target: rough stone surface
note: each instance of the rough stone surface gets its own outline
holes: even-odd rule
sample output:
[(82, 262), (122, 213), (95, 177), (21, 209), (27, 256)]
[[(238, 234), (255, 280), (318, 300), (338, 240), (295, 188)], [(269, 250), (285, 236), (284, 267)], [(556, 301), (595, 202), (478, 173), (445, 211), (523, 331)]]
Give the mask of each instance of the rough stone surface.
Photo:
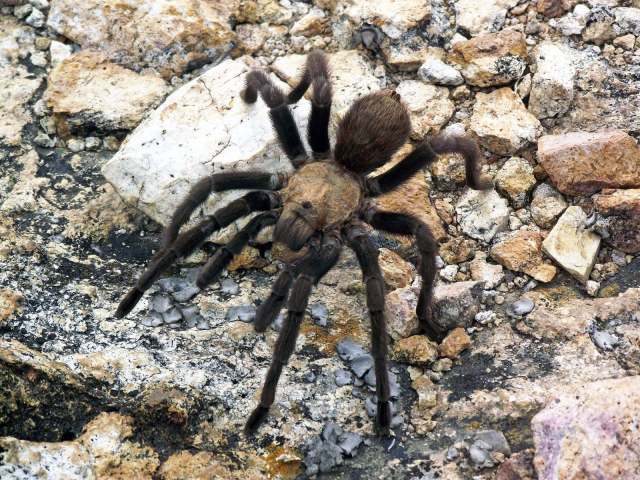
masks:
[(640, 376), (614, 379), (584, 384), (559, 397), (533, 418), (532, 427), (536, 451), (534, 462), (540, 480), (549, 480), (559, 478), (633, 478), (640, 475), (640, 455), (636, 448), (640, 435), (635, 425), (640, 421), (636, 400), (640, 392)]
[(594, 265), (600, 244), (600, 237), (596, 234), (585, 230), (586, 215), (580, 207), (574, 206), (566, 210), (542, 244), (542, 250), (565, 270), (581, 282), (586, 283)]
[(477, 252), (474, 259), (470, 263), (471, 278), (476, 281), (483, 282), (486, 289), (492, 289), (498, 286), (504, 280), (504, 274), (502, 265), (497, 265), (491, 264), (486, 261), (486, 254), (483, 252)]
[(479, 304), (482, 288), (482, 282), (466, 281), (468, 282), (457, 282), (445, 285), (439, 285), (434, 292), (434, 311), (435, 321), (443, 327), (449, 330), (458, 327), (466, 327), (470, 325), (479, 310)]
[(67, 116), (69, 123), (78, 126), (88, 124), (104, 130), (133, 129), (139, 124), (146, 112), (155, 107), (163, 98), (167, 92), (166, 84), (162, 79), (154, 75), (141, 75), (109, 62), (103, 53), (92, 51), (83, 51), (68, 58), (61, 62), (50, 75), (45, 100), (53, 112)]
[(532, 79), (532, 87), (529, 100), (529, 111), (539, 119), (561, 116), (569, 109), (574, 97), (574, 82), (576, 73), (573, 63), (571, 50), (550, 42), (546, 42), (539, 45), (535, 56), (537, 70)]
[(508, 160), (498, 172), (494, 180), (498, 190), (509, 197), (516, 208), (520, 208), (525, 205), (528, 193), (536, 183), (536, 179), (533, 173), (533, 168), (523, 159), (515, 157)]
[(421, 139), (428, 134), (437, 133), (450, 119), (454, 111), (454, 104), (449, 98), (449, 92), (447, 88), (442, 87), (438, 87), (414, 80), (408, 80), (402, 82), (397, 86), (396, 91), (404, 101), (408, 108), (410, 113), (413, 130), (412, 136), (416, 139)]
[(416, 273), (415, 268), (396, 253), (386, 248), (380, 248), (378, 261), (380, 265), (387, 288), (392, 289), (401, 288), (409, 286), (413, 282)]
[(550, 229), (554, 226), (557, 219), (564, 211), (568, 205), (561, 194), (551, 186), (545, 183), (540, 185), (534, 190), (533, 197), (530, 207), (532, 217), (535, 223), (540, 227), (546, 229)]
[(540, 122), (527, 111), (519, 96), (509, 88), (502, 88), (491, 93), (477, 93), (476, 102), (470, 122), (470, 129), (484, 147), (495, 153), (502, 155), (512, 155), (530, 143), (535, 142), (542, 132)]
[(599, 214), (605, 217), (607, 236), (605, 240), (610, 244), (622, 251), (631, 254), (640, 252), (640, 189), (630, 189), (626, 190), (616, 190), (604, 192), (594, 197), (594, 204)]
[(435, 56), (429, 56), (420, 67), (418, 71), (420, 78), (426, 82), (442, 85), (451, 86), (460, 85), (465, 82), (460, 72), (455, 68)]
[(546, 283), (550, 282), (555, 277), (556, 271), (556, 267), (545, 262), (542, 256), (542, 249), (543, 237), (539, 232), (523, 230), (520, 230), (512, 234), (508, 234), (505, 238), (501, 238), (491, 247), (491, 257), (499, 263), (512, 271), (522, 272), (527, 274), (539, 281)]
[(392, 38), (397, 38), (405, 31), (416, 26), (421, 22), (428, 19), (431, 13), (431, 8), (430, 3), (420, 0), (408, 0), (400, 2), (396, 0), (384, 0), (377, 2), (371, 2), (364, 0), (349, 0), (342, 2), (346, 5), (345, 13), (354, 23), (359, 24), (366, 22), (378, 26), (387, 35)]
[(458, 26), (466, 30), (472, 35), (476, 35), (480, 33), (497, 31), (501, 29), (504, 24), (508, 8), (514, 7), (518, 3), (517, 0), (488, 0), (483, 4), (483, 8), (479, 11), (477, 3), (472, 0), (460, 0), (455, 3), (456, 22)]
[(392, 358), (397, 361), (407, 363), (414, 365), (425, 366), (435, 361), (438, 357), (438, 346), (431, 341), (424, 335), (417, 335), (401, 339), (395, 342), (392, 351)]
[(20, 66), (6, 65), (0, 65), (0, 142), (13, 146), (19, 145), (22, 139), (22, 130), (25, 125), (30, 122), (32, 118), (29, 112), (26, 108), (26, 104), (39, 87), (42, 81), (40, 78), (33, 78), (24, 67)]
[(457, 359), (460, 353), (470, 347), (472, 342), (469, 336), (463, 328), (456, 328), (449, 332), (438, 348), (440, 355), (452, 359)]
[(495, 190), (481, 191), (470, 190), (463, 195), (456, 207), (456, 211), (458, 218), (458, 222), (464, 233), (473, 238), (487, 242), (491, 241), (497, 233), (504, 230), (508, 227), (509, 209), (507, 201), (502, 198)]

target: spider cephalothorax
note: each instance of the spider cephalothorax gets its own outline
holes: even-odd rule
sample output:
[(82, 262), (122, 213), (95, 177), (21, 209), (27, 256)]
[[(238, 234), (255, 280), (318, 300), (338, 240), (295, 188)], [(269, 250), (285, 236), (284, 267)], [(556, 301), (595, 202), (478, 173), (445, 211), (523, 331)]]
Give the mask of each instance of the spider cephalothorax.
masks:
[[(371, 322), (371, 342), (376, 374), (377, 412), (376, 422), (382, 431), (387, 431), (391, 421), (389, 381), (387, 366), (387, 335), (384, 316), (385, 290), (375, 246), (370, 238), (366, 224), (383, 231), (414, 236), (420, 257), (419, 270), (423, 280), (417, 308), (417, 315), (423, 332), (437, 342), (447, 332), (432, 317), (431, 301), (436, 269), (437, 243), (427, 225), (411, 215), (378, 210), (374, 198), (397, 187), (434, 160), (439, 153), (456, 152), (464, 155), (467, 183), (473, 188), (486, 189), (490, 184), (479, 176), (480, 153), (475, 142), (465, 137), (435, 136), (424, 140), (407, 156), (382, 174), (371, 177), (365, 176), (387, 162), (407, 142), (411, 129), (408, 111), (395, 91), (385, 90), (362, 97), (354, 103), (339, 124), (335, 149), (331, 152), (328, 132), (331, 104), (331, 88), (326, 57), (322, 52), (313, 52), (308, 57), (305, 71), (298, 85), (287, 96), (261, 71), (250, 71), (242, 97), (248, 103), (254, 103), (259, 95), (270, 108), (270, 116), (281, 146), (297, 170), (291, 175), (256, 171), (219, 173), (200, 180), (176, 210), (164, 233), (160, 249), (118, 308), (115, 316), (122, 317), (128, 313), (157, 278), (179, 258), (187, 256), (202, 244), (212, 233), (253, 212), (260, 212), (227, 244), (219, 248), (198, 274), (197, 284), (202, 289), (215, 280), (236, 254), (265, 227), (275, 224), (274, 241), (286, 266), (274, 283), (271, 294), (256, 311), (255, 330), (262, 332), (274, 321), (287, 300), (288, 313), (274, 349), (274, 358), (265, 381), (260, 402), (247, 421), (246, 430), (251, 432), (263, 421), (275, 398), (276, 387), (283, 368), (292, 353), (312, 288), (337, 261), (344, 243), (354, 250), (362, 270)], [(194, 227), (179, 234), (180, 228), (211, 192), (232, 189), (254, 190), (207, 217)], [(298, 101), (312, 85), (311, 110), (307, 135), (314, 156), (308, 157), (288, 105)]]

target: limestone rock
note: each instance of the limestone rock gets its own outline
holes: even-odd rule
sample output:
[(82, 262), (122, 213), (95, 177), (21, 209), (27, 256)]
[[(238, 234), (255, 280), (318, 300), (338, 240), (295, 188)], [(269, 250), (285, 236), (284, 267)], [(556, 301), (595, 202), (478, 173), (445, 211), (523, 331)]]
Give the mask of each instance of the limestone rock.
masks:
[(604, 380), (575, 387), (547, 404), (545, 408), (532, 419), (532, 428), (536, 452), (534, 462), (540, 480), (551, 480), (560, 478), (634, 478), (640, 475), (640, 454), (635, 447), (640, 440), (640, 430), (634, 427), (640, 420), (637, 404), (637, 399), (640, 394), (640, 376)]
[(454, 264), (458, 264), (466, 261), (473, 257), (473, 253), (477, 249), (477, 245), (474, 241), (464, 237), (454, 237), (441, 245), (439, 251), (440, 255), (445, 262), (450, 265)]
[(18, 146), (22, 140), (22, 130), (25, 125), (30, 122), (32, 117), (27, 108), (27, 104), (40, 86), (42, 79), (32, 76), (23, 66), (0, 65), (0, 142), (10, 146)]
[(497, 287), (504, 279), (503, 266), (491, 264), (486, 261), (486, 253), (478, 251), (475, 257), (470, 263), (471, 278), (475, 281), (484, 282), (484, 289), (492, 289)]
[(523, 73), (526, 67), (527, 55), (527, 48), (524, 35), (514, 30), (507, 29), (494, 34), (487, 34), (465, 41), (454, 44), (450, 59), (461, 68), (461, 72), (467, 83), (472, 85), (481, 87), (505, 85), (517, 80)]
[(640, 35), (640, 8), (628, 7), (619, 7), (614, 9), (614, 12), (616, 23), (620, 28), (622, 34), (632, 34), (636, 36)]
[(588, 279), (596, 259), (600, 243), (600, 238), (597, 234), (587, 231), (584, 224), (587, 217), (581, 207), (573, 206), (567, 209), (542, 244), (543, 251), (574, 277), (584, 284)]
[(526, 273), (539, 281), (546, 283), (551, 281), (555, 277), (556, 271), (556, 267), (545, 262), (541, 253), (543, 237), (539, 232), (524, 230), (520, 230), (512, 234), (509, 234), (504, 238), (495, 243), (491, 249), (491, 257), (499, 263), (509, 269), (513, 271)]
[(478, 138), (481, 144), (491, 151), (501, 155), (512, 155), (528, 144), (536, 141), (542, 132), (542, 128), (539, 121), (527, 111), (519, 96), (509, 88), (502, 88), (489, 93), (477, 93), (476, 102), (470, 122), (470, 129)]
[(324, 33), (326, 29), (327, 20), (326, 15), (320, 8), (314, 8), (296, 22), (293, 25), (289, 31), (290, 35), (300, 35), (309, 36), (318, 35)]
[(415, 276), (415, 268), (396, 253), (386, 248), (380, 248), (378, 259), (387, 288), (393, 289), (406, 287), (412, 283)]
[[(283, 172), (292, 170), (288, 159), (278, 146), (265, 103), (260, 101), (248, 106), (238, 97), (244, 84), (244, 76), (250, 69), (242, 60), (227, 60), (177, 90), (129, 135), (119, 151), (103, 168), (104, 175), (126, 202), (137, 207), (158, 222), (164, 224), (170, 218), (178, 203), (184, 199), (190, 189), (199, 179), (223, 169), (276, 171)], [(243, 192), (233, 191), (212, 195), (198, 214), (210, 214), (228, 202), (240, 196)], [(302, 99), (292, 110), (302, 133), (306, 128), (306, 120), (309, 114), (309, 103)]]
[(545, 183), (540, 185), (535, 189), (530, 207), (532, 217), (535, 223), (540, 227), (546, 229), (550, 229), (554, 226), (557, 219), (564, 211), (568, 205), (561, 194), (551, 186)]
[(437, 133), (450, 119), (454, 111), (454, 104), (449, 98), (449, 92), (447, 88), (443, 87), (438, 87), (415, 80), (405, 80), (397, 86), (396, 91), (401, 97), (408, 107), (410, 113), (413, 131), (411, 136), (416, 139), (421, 139), (429, 133)]
[(510, 213), (507, 201), (501, 197), (495, 190), (482, 191), (468, 190), (462, 197), (456, 207), (458, 222), (464, 233), (473, 238), (487, 242), (491, 241), (498, 232), (503, 231), (508, 228), (509, 213)]
[(539, 119), (561, 116), (569, 109), (574, 97), (574, 81), (576, 72), (573, 63), (571, 50), (566, 47), (550, 42), (544, 42), (538, 46), (535, 57), (537, 70), (533, 77), (529, 103), (529, 111)]
[(406, 34), (397, 39), (389, 39), (383, 42), (381, 48), (388, 65), (400, 71), (416, 72), (424, 61), (425, 57), (429, 56), (431, 51), (436, 48), (430, 47), (420, 36), (411, 34)]
[(583, 32), (587, 25), (591, 12), (588, 6), (581, 4), (575, 6), (573, 11), (558, 19), (553, 19), (549, 21), (549, 25), (559, 30), (564, 36), (579, 35)]
[(457, 86), (463, 84), (464, 80), (460, 72), (455, 68), (435, 56), (429, 56), (420, 67), (418, 71), (418, 76), (425, 82), (449, 86)]
[(632, 254), (640, 252), (640, 189), (630, 189), (626, 190), (617, 190), (604, 192), (600, 195), (595, 196), (594, 201), (597, 212), (605, 217), (606, 228), (609, 235), (606, 241), (621, 251)]
[(448, 330), (458, 327), (466, 327), (471, 325), (480, 308), (480, 299), (482, 291), (482, 282), (466, 281), (468, 282), (457, 282), (444, 285), (439, 285), (435, 288), (433, 301), (434, 307), (434, 319), (439, 325)]
[(492, 32), (499, 30), (503, 27), (508, 9), (514, 7), (519, 2), (516, 0), (484, 0), (481, 6), (474, 0), (459, 0), (455, 5), (456, 20), (457, 26), (467, 31), (472, 35), (477, 35), (481, 33)]
[(501, 192), (509, 197), (516, 208), (522, 208), (525, 204), (528, 193), (536, 183), (536, 179), (533, 173), (533, 168), (524, 159), (515, 157), (508, 160), (498, 172), (494, 180), (497, 189)]
[(456, 328), (448, 333), (438, 348), (440, 355), (451, 359), (455, 359), (459, 357), (460, 353), (471, 346), (471, 339), (464, 328)]
[(596, 192), (602, 188), (629, 188), (640, 187), (640, 151), (634, 139), (626, 133), (618, 130), (605, 130), (593, 133), (577, 132), (541, 137), (538, 146), (538, 159), (556, 187), (563, 193), (571, 195), (588, 195)]
[(419, 324), (415, 310), (417, 305), (417, 295), (412, 287), (399, 288), (386, 294), (386, 317), (390, 336), (396, 340), (403, 338), (411, 337), (419, 332)]
[(90, 0), (79, 2), (71, 0), (52, 0), (47, 23), (50, 28), (86, 48), (102, 50), (111, 60), (133, 69), (154, 68), (166, 79), (180, 74), (194, 65), (212, 62), (230, 43), (234, 37), (227, 19), (232, 12), (223, 4), (193, 0), (146, 0), (142, 1)]
[(393, 359), (399, 362), (408, 363), (412, 365), (425, 366), (435, 361), (438, 357), (438, 346), (435, 344), (424, 335), (417, 335), (401, 339), (395, 342), (391, 354)]
[(70, 124), (79, 126), (88, 124), (104, 130), (134, 129), (142, 119), (145, 113), (157, 105), (168, 91), (165, 81), (155, 75), (139, 74), (109, 62), (103, 53), (92, 51), (82, 51), (61, 62), (50, 74), (45, 99), (53, 112), (67, 116)]
[(405, 0), (401, 1), (393, 0), (384, 0), (373, 2), (366, 0), (344, 0), (341, 2), (345, 7), (344, 14), (355, 24), (369, 23), (378, 27), (388, 36), (395, 39), (408, 30), (415, 27), (420, 23), (429, 19), (431, 12), (431, 3), (424, 0)]

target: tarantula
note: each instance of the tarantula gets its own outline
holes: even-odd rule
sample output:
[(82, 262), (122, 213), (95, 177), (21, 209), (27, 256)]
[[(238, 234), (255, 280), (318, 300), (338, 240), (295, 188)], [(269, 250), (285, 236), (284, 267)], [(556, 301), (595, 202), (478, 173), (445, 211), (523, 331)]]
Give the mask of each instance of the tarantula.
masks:
[[(438, 342), (447, 332), (433, 320), (431, 304), (438, 246), (428, 226), (411, 215), (379, 210), (373, 200), (376, 196), (393, 190), (431, 162), (441, 153), (456, 152), (465, 156), (466, 182), (474, 189), (485, 189), (490, 185), (479, 173), (480, 152), (475, 142), (465, 137), (437, 136), (425, 139), (410, 154), (384, 173), (372, 177), (367, 175), (387, 162), (408, 140), (411, 129), (409, 115), (398, 94), (392, 90), (384, 90), (359, 98), (339, 123), (335, 147), (332, 153), (328, 132), (332, 95), (327, 59), (321, 51), (315, 51), (308, 55), (304, 72), (297, 86), (286, 96), (262, 70), (248, 72), (242, 99), (251, 105), (260, 96), (270, 109), (270, 117), (280, 144), (297, 171), (290, 175), (257, 171), (216, 173), (199, 181), (176, 210), (163, 235), (160, 248), (134, 286), (121, 302), (115, 315), (120, 318), (129, 313), (145, 292), (178, 258), (187, 256), (202, 244), (212, 233), (253, 212), (260, 212), (225, 245), (219, 248), (199, 272), (196, 285), (202, 289), (215, 280), (236, 254), (265, 227), (275, 224), (273, 239), (281, 248), (286, 267), (276, 279), (269, 297), (256, 309), (255, 330), (262, 333), (273, 322), (288, 299), (288, 314), (275, 344), (273, 361), (266, 376), (259, 404), (249, 417), (245, 429), (249, 434), (260, 425), (274, 401), (278, 380), (293, 351), (312, 288), (337, 263), (344, 241), (354, 250), (362, 271), (371, 323), (371, 341), (376, 377), (377, 408), (376, 425), (384, 432), (388, 432), (391, 420), (389, 379), (387, 368), (388, 341), (385, 323), (385, 287), (378, 261), (378, 253), (365, 224), (386, 232), (414, 236), (420, 256), (419, 271), (423, 280), (416, 313), (423, 332)], [(210, 193), (232, 189), (256, 189), (207, 217), (194, 227), (179, 234), (180, 228)], [(314, 156), (307, 155), (288, 105), (297, 102), (311, 86), (311, 113), (306, 135)]]

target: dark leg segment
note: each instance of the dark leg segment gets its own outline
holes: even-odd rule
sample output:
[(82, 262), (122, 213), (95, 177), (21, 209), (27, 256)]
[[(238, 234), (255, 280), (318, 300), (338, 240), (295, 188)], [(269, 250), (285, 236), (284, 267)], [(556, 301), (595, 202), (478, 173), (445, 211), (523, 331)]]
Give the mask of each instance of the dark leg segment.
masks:
[(214, 174), (201, 180), (195, 184), (183, 202), (179, 204), (163, 233), (161, 248), (167, 248), (176, 238), (180, 228), (189, 218), (195, 209), (206, 200), (212, 192), (216, 192), (237, 189), (278, 190), (286, 184), (286, 175), (263, 172), (226, 172)]
[(245, 432), (251, 433), (262, 423), (275, 399), (277, 385), (284, 366), (288, 361), (294, 350), (296, 341), (308, 302), (313, 285), (319, 281), (323, 275), (333, 267), (338, 259), (341, 249), (341, 240), (336, 234), (328, 233), (323, 239), (320, 249), (309, 256), (304, 258), (300, 265), (300, 273), (295, 279), (288, 302), (288, 314), (285, 322), (279, 334), (274, 350), (274, 356), (263, 386), (260, 402), (250, 416), (245, 426)]
[(280, 273), (273, 286), (269, 297), (257, 308), (254, 327), (257, 332), (264, 332), (268, 327), (276, 318), (280, 312), (284, 303), (286, 300), (294, 278), (294, 273), (290, 267), (288, 267)]
[(385, 289), (384, 282), (378, 261), (378, 251), (362, 225), (355, 224), (346, 228), (346, 235), (350, 246), (355, 252), (363, 273), (363, 281), (366, 287), (366, 296), (371, 322), (371, 346), (375, 364), (377, 402), (377, 426), (384, 433), (388, 433), (391, 422), (390, 387), (387, 363), (388, 347), (388, 337), (385, 318)]
[(273, 192), (252, 192), (236, 200), (206, 218), (197, 225), (178, 236), (169, 247), (162, 248), (155, 254), (146, 270), (141, 275), (136, 284), (122, 300), (115, 314), (117, 318), (121, 318), (128, 314), (138, 302), (144, 293), (159, 277), (165, 271), (179, 258), (188, 256), (195, 250), (214, 232), (229, 225), (234, 221), (254, 211), (264, 211), (279, 207), (280, 203), (279, 196)]
[(227, 243), (219, 248), (204, 266), (197, 277), (196, 284), (200, 289), (204, 289), (208, 285), (217, 279), (222, 270), (228, 265), (235, 255), (239, 254), (252, 238), (256, 236), (264, 227), (275, 224), (279, 216), (279, 212), (275, 211), (271, 211), (256, 216)]
[(438, 251), (438, 244), (428, 226), (421, 221), (409, 215), (391, 212), (378, 211), (373, 208), (364, 213), (364, 219), (376, 229), (398, 234), (415, 236), (417, 245), (420, 255), (419, 271), (422, 278), (422, 286), (416, 310), (420, 326), (430, 339), (440, 342), (446, 333), (445, 329), (437, 324), (433, 319), (432, 304), (433, 290), (436, 272), (436, 258)]
[(460, 136), (451, 136), (439, 135), (425, 140), (421, 143), (405, 158), (386, 172), (373, 178), (367, 179), (367, 186), (371, 195), (377, 195), (389, 192), (407, 180), (436, 159), (438, 154), (451, 153), (458, 153), (464, 156), (465, 162), (466, 182), (472, 189), (483, 190), (491, 187), (491, 182), (481, 176), (480, 171), (482, 156), (476, 142), (469, 138)]
[(269, 78), (265, 72), (254, 70), (247, 74), (246, 81), (246, 87), (242, 94), (243, 100), (248, 103), (254, 103), (257, 99), (258, 93), (270, 109), (270, 116), (281, 145), (283, 149), (294, 166), (298, 167), (305, 163), (307, 156), (298, 130), (291, 112), (288, 106), (287, 98), (284, 94)]

